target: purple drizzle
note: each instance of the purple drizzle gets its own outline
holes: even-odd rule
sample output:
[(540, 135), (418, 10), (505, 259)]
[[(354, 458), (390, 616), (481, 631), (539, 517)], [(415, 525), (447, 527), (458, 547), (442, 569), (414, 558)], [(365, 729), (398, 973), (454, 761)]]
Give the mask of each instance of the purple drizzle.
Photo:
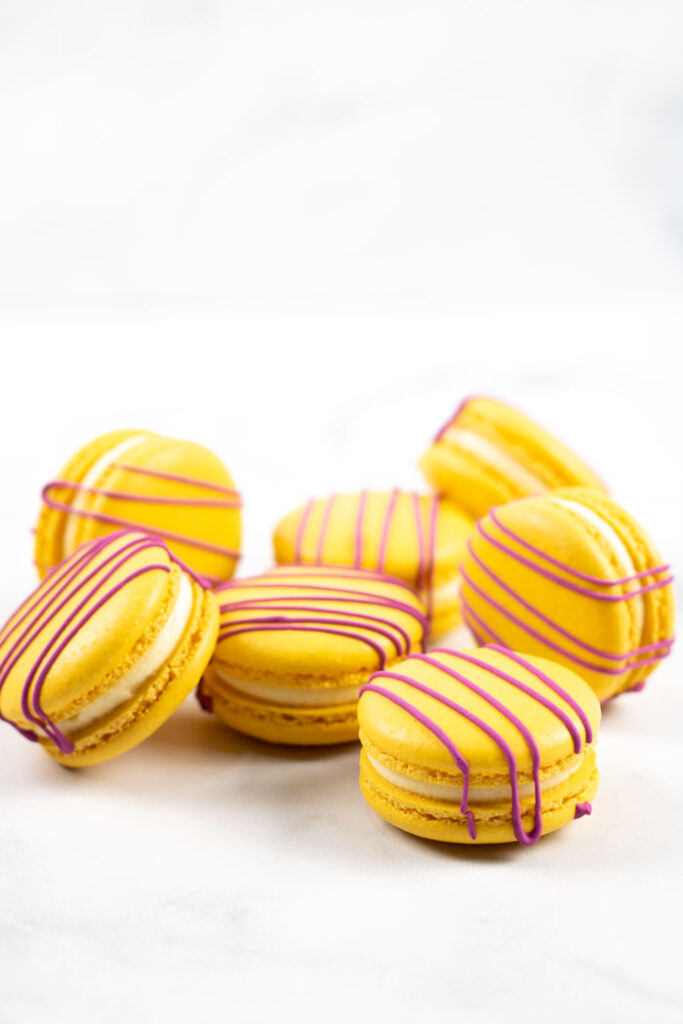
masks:
[[(562, 722), (571, 737), (575, 753), (580, 753), (584, 742), (575, 724), (563, 709), (555, 704), (543, 694), (500, 669), (481, 660), (457, 651), (439, 649), (430, 655), (412, 654), (412, 659), (424, 662), (444, 673), (475, 693), (506, 718), (523, 736), (531, 755), (534, 784), (534, 826), (528, 834), (523, 826), (516, 760), (513, 750), (501, 734), (477, 715), (434, 689), (407, 676), (391, 672), (375, 673), (359, 693), (375, 692), (395, 703), (422, 724), (443, 743), (463, 776), (463, 793), (460, 809), (468, 824), (468, 833), (472, 839), (477, 839), (473, 815), (468, 808), (471, 767), (451, 739), (439, 725), (417, 707), (388, 690), (374, 683), (375, 679), (392, 678), (433, 698), (479, 728), (494, 741), (501, 751), (508, 767), (511, 790), (512, 821), (515, 838), (523, 845), (532, 845), (539, 839), (542, 832), (542, 808), (540, 774), (540, 752), (535, 738), (526, 725), (500, 701), (460, 673), (433, 657), (434, 653), (444, 654), (480, 667), (539, 702)], [(586, 743), (592, 742), (592, 730), (587, 716), (570, 695), (547, 675), (520, 656), (501, 648), (493, 647), (495, 651), (531, 673), (561, 698), (578, 716), (584, 729)]]
[[(410, 654), (412, 644), (409, 634), (399, 623), (382, 615), (359, 611), (349, 605), (364, 605), (378, 611), (383, 609), (409, 615), (418, 622), (424, 634), (426, 619), (420, 611), (407, 603), (386, 595), (340, 585), (308, 583), (308, 579), (351, 580), (374, 582), (376, 576), (352, 572), (338, 573), (328, 570), (324, 573), (306, 571), (300, 566), (292, 573), (285, 572), (288, 567), (279, 567), (267, 576), (226, 582), (216, 593), (232, 594), (241, 589), (260, 590), (265, 589), (322, 591), (324, 594), (284, 594), (257, 596), (243, 600), (228, 601), (220, 606), (222, 616), (218, 642), (246, 633), (276, 631), (325, 633), (359, 641), (374, 650), (383, 669), (386, 665), (387, 655), (381, 643), (368, 634), (384, 638), (393, 646), (397, 658)], [(392, 578), (380, 578), (380, 582), (396, 583)], [(233, 618), (239, 612), (247, 612), (247, 617)], [(331, 602), (335, 606), (328, 610), (324, 605)], [(276, 580), (279, 574), (284, 582)]]
[(235, 560), (240, 559), (239, 551), (206, 542), (194, 537), (156, 528), (130, 519), (81, 509), (70, 503), (61, 501), (52, 496), (51, 492), (64, 490), (139, 504), (184, 507), (237, 509), (242, 507), (241, 497), (236, 490), (195, 478), (127, 465), (120, 464), (110, 467), (130, 473), (190, 486), (222, 496), (216, 499), (197, 499), (182, 497), (158, 497), (127, 492), (121, 492), (89, 487), (67, 480), (53, 480), (43, 488), (42, 499), (46, 506), (52, 509), (128, 530), (142, 530), (148, 534)]
[[(472, 560), (491, 582), (553, 631), (588, 654), (596, 656), (604, 661), (616, 663), (614, 667), (598, 664), (576, 653), (542, 633), (479, 587), (461, 565), (461, 575), (464, 582), (483, 602), (537, 641), (575, 664), (607, 676), (619, 676), (627, 671), (644, 668), (656, 664), (669, 654), (674, 641), (673, 637), (635, 648), (618, 654), (589, 644), (545, 614), (515, 590), (490, 568), (474, 550), (472, 542), (468, 540), (467, 549)], [(494, 508), (488, 514), (491, 520), (509, 539), (568, 575), (593, 585), (588, 588), (545, 568), (496, 538), (486, 530), (482, 520), (476, 523), (476, 532), (488, 543), (509, 557), (540, 575), (588, 599), (611, 603), (622, 602), (671, 584), (673, 580), (668, 563), (618, 579), (604, 579), (576, 570), (570, 565), (548, 555), (536, 546), (531, 544), (502, 523)], [(472, 607), (466, 596), (462, 593), (461, 598), (465, 620), (479, 643), (486, 642), (487, 636), (504, 645), (504, 641)], [(613, 594), (594, 589), (596, 585), (605, 588), (617, 587), (649, 577), (652, 578), (663, 574), (664, 578), (625, 593)]]
[[(163, 551), (170, 560), (180, 566), (198, 584), (203, 585), (201, 578), (194, 573), (160, 541), (144, 534), (121, 530), (83, 545), (51, 573), (40, 587), (8, 621), (0, 632), (0, 644), (13, 643), (0, 662), (0, 691), (20, 658), (44, 632), (65, 607), (78, 596), (79, 602), (54, 632), (48, 634), (37, 658), (28, 671), (21, 692), (22, 714), (65, 754), (71, 753), (75, 746), (43, 712), (40, 701), (43, 688), (51, 668), (68, 645), (103, 606), (137, 577), (152, 571), (171, 572), (168, 564), (154, 563), (135, 569), (107, 590), (104, 585), (133, 558), (147, 549), (155, 548)], [(116, 548), (90, 570), (91, 565), (110, 547), (126, 537), (130, 538), (127, 543)], [(10, 722), (23, 735), (35, 740), (34, 734)]]
[[(380, 536), (376, 565), (377, 570), (381, 573), (385, 570), (388, 543), (399, 497), (405, 493), (410, 499), (414, 516), (418, 553), (418, 561), (415, 586), (425, 591), (429, 617), (431, 617), (432, 590), (436, 558), (436, 535), (440, 499), (437, 494), (430, 499), (427, 528), (425, 528), (421, 506), (421, 495), (416, 492), (404, 492), (395, 487), (389, 494)], [(338, 496), (335, 492), (326, 500), (319, 533), (313, 540), (315, 544), (315, 556), (312, 562), (307, 562), (304, 552), (304, 544), (312, 512), (315, 506), (315, 499), (311, 499), (303, 506), (294, 544), (294, 563), (301, 564), (325, 565), (323, 554), (331, 517)], [(353, 528), (353, 568), (361, 570), (363, 561), (363, 543), (368, 501), (370, 494), (366, 489), (359, 492), (356, 516)]]

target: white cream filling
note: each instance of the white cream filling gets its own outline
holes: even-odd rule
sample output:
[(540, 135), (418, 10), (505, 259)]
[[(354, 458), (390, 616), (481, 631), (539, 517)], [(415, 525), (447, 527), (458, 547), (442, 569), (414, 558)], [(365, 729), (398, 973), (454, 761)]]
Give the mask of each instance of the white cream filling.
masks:
[(548, 491), (548, 485), (514, 458), (487, 439), (473, 432), (457, 427), (451, 427), (444, 436), (445, 440), (461, 447), (480, 458), (483, 462), (495, 469), (515, 483), (524, 493), (534, 494)]
[(218, 666), (214, 665), (215, 670), (220, 678), (234, 689), (247, 695), (276, 704), (307, 707), (340, 705), (358, 700), (360, 686), (351, 686), (331, 688), (311, 688), (278, 686), (239, 679), (222, 671)]
[[(423, 796), (458, 803), (462, 802), (463, 786), (432, 783), (406, 776), (387, 767), (368, 754), (369, 761), (380, 776), (390, 783), (409, 792)], [(512, 791), (509, 785), (491, 787), (471, 786), (468, 795), (469, 804), (481, 803), (506, 802), (511, 801)], [(580, 766), (580, 762), (570, 769), (542, 778), (540, 784), (541, 792), (545, 791), (563, 782), (576, 772)], [(518, 788), (521, 800), (534, 795), (534, 785), (530, 782), (520, 784)]]
[(58, 723), (60, 730), (67, 735), (77, 731), (108, 714), (117, 707), (124, 704), (135, 695), (142, 683), (161, 669), (173, 652), (180, 640), (191, 617), (193, 600), (192, 586), (188, 577), (182, 574), (179, 591), (169, 617), (155, 640), (125, 675), (118, 680), (110, 689), (95, 700), (74, 717)]
[[(435, 608), (438, 604), (450, 604), (459, 600), (460, 585), (460, 578), (458, 574), (452, 579), (436, 587), (432, 588), (431, 595), (432, 604)], [(424, 602), (427, 598), (427, 590), (423, 590), (419, 593)]]
[[(95, 487), (100, 477), (126, 453), (147, 439), (147, 435), (137, 435), (114, 446), (102, 455), (93, 465), (83, 478), (81, 486), (87, 488)], [(76, 547), (76, 534), (80, 517), (75, 512), (67, 516), (63, 534), (62, 548), (64, 555), (69, 555)], [(74, 510), (80, 510), (86, 508), (91, 496), (81, 491), (76, 491), (72, 504)]]
[[(573, 500), (553, 496), (549, 499), (554, 503), (571, 509), (596, 528), (602, 537), (606, 540), (621, 566), (624, 578), (635, 575), (638, 571), (625, 545), (612, 526), (593, 510)], [(644, 613), (643, 597), (631, 598), (632, 606), (636, 614), (636, 625), (639, 633), (642, 628)]]

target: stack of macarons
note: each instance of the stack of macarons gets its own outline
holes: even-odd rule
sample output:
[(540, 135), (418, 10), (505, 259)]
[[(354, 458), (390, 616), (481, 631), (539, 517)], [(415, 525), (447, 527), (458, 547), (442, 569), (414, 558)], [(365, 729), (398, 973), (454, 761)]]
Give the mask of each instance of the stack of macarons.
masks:
[(41, 584), (0, 629), (0, 717), (65, 766), (88, 766), (115, 757), (148, 738), (195, 688), (201, 707), (232, 728), (269, 743), (318, 746), (361, 740), (361, 790), (370, 806), (391, 824), (420, 836), (456, 843), (535, 843), (541, 836), (589, 813), (598, 783), (595, 750), (601, 702), (639, 688), (673, 646), (673, 576), (642, 527), (608, 495), (604, 484), (575, 454), (529, 419), (496, 398), (466, 398), (426, 450), (420, 465), (433, 492), (365, 490), (310, 499), (281, 519), (274, 531), (274, 564), (256, 576), (234, 578), (241, 547), (241, 498), (222, 461), (202, 446), (135, 429), (108, 434), (89, 443), (45, 486), (35, 536), (35, 561)]

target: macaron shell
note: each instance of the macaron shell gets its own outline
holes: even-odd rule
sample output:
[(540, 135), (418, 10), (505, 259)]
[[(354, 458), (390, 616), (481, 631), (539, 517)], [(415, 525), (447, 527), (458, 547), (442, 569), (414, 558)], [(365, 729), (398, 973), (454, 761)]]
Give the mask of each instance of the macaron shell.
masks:
[[(463, 402), (450, 422), (440, 433), (422, 458), (421, 467), (430, 483), (476, 518), (484, 514), (490, 507), (543, 490), (567, 486), (584, 486), (604, 490), (603, 482), (572, 451), (537, 424), (513, 408), (493, 398), (475, 396)], [(449, 437), (449, 430), (455, 427), (475, 434), (493, 445), (539, 481), (540, 487), (523, 484)]]
[[(583, 738), (586, 731), (577, 712), (531, 669), (544, 673), (582, 708), (595, 735), (600, 721), (600, 706), (589, 686), (574, 672), (544, 659), (527, 657), (530, 668), (524, 668), (502, 651), (486, 649), (457, 652), (433, 651), (427, 656), (463, 677), (500, 702), (521, 720), (536, 740), (539, 750), (541, 769), (556, 768), (575, 753), (572, 738), (566, 726), (548, 707), (494, 673), (486, 666), (515, 678), (562, 710)], [(375, 747), (398, 761), (455, 777), (454, 781), (459, 784), (460, 774), (451, 754), (442, 741), (408, 712), (382, 694), (368, 690), (361, 694), (358, 710), (360, 730)], [(429, 695), (398, 679), (383, 677), (381, 673), (371, 681), (397, 695), (426, 715), (453, 740), (461, 754), (471, 767), (472, 780), (483, 780), (486, 785), (498, 784), (509, 777), (509, 768), (501, 747), (477, 724)], [(491, 726), (507, 743), (515, 756), (518, 774), (529, 773), (533, 767), (531, 750), (520, 729), (480, 695), (442, 669), (418, 657), (409, 657), (393, 668), (397, 675), (406, 675), (446, 697)]]
[[(418, 588), (428, 582), (419, 580), (420, 550), (422, 542), (424, 561), (429, 558), (432, 539), (432, 510), (435, 499), (428, 495), (415, 495), (409, 492), (363, 492), (354, 494), (340, 494), (302, 506), (283, 518), (274, 531), (275, 558), (278, 563), (295, 563), (357, 566), (369, 569), (378, 568)], [(436, 534), (433, 545), (434, 556), (431, 583), (437, 584), (452, 578), (457, 571), (466, 540), (473, 526), (472, 520), (459, 509), (444, 502), (436, 502)], [(388, 515), (390, 524), (386, 536), (386, 546), (383, 559), (381, 555), (382, 540)], [(357, 544), (359, 519), (362, 525), (360, 551)]]
[[(216, 662), (229, 664), (257, 677), (272, 674), (286, 685), (298, 677), (335, 676), (372, 672), (379, 667), (377, 653), (369, 643), (336, 633), (277, 629), (246, 631), (229, 635), (228, 625), (234, 620), (256, 615), (265, 618), (269, 604), (280, 606), (290, 604), (315, 607), (320, 596), (333, 599), (319, 604), (318, 611), (302, 613), (305, 618), (334, 617), (340, 613), (347, 619), (349, 611), (355, 616), (369, 615), (386, 619), (389, 623), (388, 632), (399, 640), (400, 635), (391, 624), (406, 632), (413, 646), (419, 646), (423, 635), (420, 617), (424, 615), (424, 609), (416, 593), (401, 583), (362, 574), (300, 566), (283, 567), (257, 577), (238, 580), (217, 591), (222, 613), (222, 626), (215, 654)], [(349, 628), (339, 624), (330, 627), (341, 632), (353, 632), (380, 646), (391, 659), (399, 655), (390, 638), (349, 619)], [(255, 612), (239, 609), (243, 602), (268, 602)], [(376, 604), (387, 600), (398, 602), (414, 612)], [(388, 628), (380, 624), (377, 629)]]
[[(168, 553), (162, 546), (146, 547), (128, 558), (126, 554), (135, 538), (144, 540), (141, 534), (126, 534), (81, 568), (78, 553), (43, 582), (0, 632), (0, 663), (11, 662), (19, 655), (0, 691), (0, 710), (5, 717), (23, 727), (30, 727), (23, 714), (21, 698), (25, 681), (34, 664), (46, 665), (48, 656), (56, 651), (57, 646), (100, 599), (134, 573), (140, 572), (95, 612), (65, 647), (47, 674), (41, 693), (41, 708), (49, 718), (62, 717), (66, 709), (96, 693), (111, 673), (147, 647), (158, 631), (174, 593), (172, 565)], [(37, 614), (52, 597), (56, 598), (49, 623), (43, 616), (21, 644), (16, 643), (29, 620), (19, 626), (18, 621), (34, 602)], [(70, 624), (48, 651), (46, 646), (68, 620)], [(89, 597), (89, 593), (100, 580), (102, 585)], [(97, 569), (98, 574), (89, 585), (88, 580)], [(87, 596), (87, 604), (79, 608)]]
[(462, 510), (474, 519), (485, 513), (487, 509), (522, 496), (522, 492), (508, 478), (463, 449), (457, 450), (449, 448), (445, 442), (439, 442), (428, 449), (421, 458), (419, 465), (427, 481), (436, 491), (461, 506)]
[[(231, 552), (239, 552), (241, 540), (241, 513), (239, 507), (229, 507), (234, 501), (224, 490), (234, 491), (234, 481), (220, 460), (209, 450), (192, 442), (180, 441), (145, 432), (125, 431), (98, 439), (81, 452), (63, 471), (59, 478), (81, 483), (87, 473), (100, 457), (124, 440), (136, 437), (141, 439), (114, 464), (104, 469), (92, 485), (97, 491), (160, 499), (165, 503), (113, 498), (102, 493), (79, 496), (87, 515), (48, 509), (39, 520), (36, 541), (36, 561), (43, 572), (89, 540), (107, 535), (124, 524), (163, 537), (174, 552), (198, 573), (216, 582), (232, 577), (237, 560)], [(74, 492), (54, 488), (50, 495), (65, 504), (73, 504)], [(75, 525), (68, 546), (65, 529), (68, 519)], [(189, 501), (218, 502), (216, 506), (184, 504)], [(154, 474), (167, 474), (196, 482), (165, 478)], [(103, 516), (115, 521), (101, 521), (92, 516)]]
[[(34, 558), (38, 574), (41, 579), (70, 553), (64, 551), (63, 538), (66, 518), (63, 513), (42, 503), (34, 539)], [(135, 430), (120, 430), (101, 435), (79, 450), (59, 472), (57, 479), (80, 483), (97, 461), (109, 451), (123, 442), (149, 432)], [(71, 504), (75, 497), (75, 491), (60, 491), (61, 501)]]
[[(462, 566), (462, 591), (465, 620), (481, 642), (496, 642), (515, 650), (550, 657), (580, 673), (602, 700), (648, 676), (653, 667), (625, 669), (628, 652), (663, 638), (673, 619), (671, 587), (626, 600), (605, 601), (589, 597), (531, 568), (538, 565), (573, 585), (576, 577), (546, 562), (510, 537), (505, 529), (578, 572), (605, 580), (622, 579), (630, 573), (603, 535), (574, 509), (557, 503), (549, 495), (510, 503), (483, 518), (472, 535)], [(634, 530), (645, 536), (630, 516), (618, 525), (619, 516), (610, 511), (611, 523), (625, 543), (638, 571), (661, 564), (658, 554), (643, 541), (637, 550)], [(555, 496), (583, 502), (603, 514), (619, 507), (605, 496), (589, 490), (565, 489), (555, 492)], [(628, 594), (638, 590), (648, 579), (624, 584), (608, 593)], [(600, 651), (624, 658), (605, 658)]]
[(214, 670), (208, 668), (201, 686), (201, 693), (210, 701), (212, 713), (222, 722), (242, 733), (267, 742), (306, 746), (332, 745), (358, 740), (358, 725), (355, 701), (323, 708), (302, 708), (253, 699), (226, 686), (217, 681)]
[(462, 622), (460, 600), (459, 595), (453, 599), (446, 601), (441, 601), (437, 598), (432, 606), (430, 629), (430, 639), (433, 641), (458, 627)]
[[(645, 530), (633, 516), (606, 495), (590, 489), (576, 488), (557, 491), (556, 497), (577, 501), (603, 518), (619, 536), (629, 554), (634, 567), (639, 572), (664, 565), (664, 560), (656, 546)], [(673, 586), (667, 585), (647, 592), (640, 597), (643, 607), (640, 646), (647, 646), (673, 639), (675, 626), (675, 598)], [(641, 668), (636, 667), (622, 678), (621, 687), (614, 693), (627, 690), (645, 680), (655, 669), (656, 664)], [(658, 576), (643, 577), (640, 582), (641, 587), (663, 577), (660, 573)], [(636, 584), (629, 584), (622, 589), (627, 592)]]
[[(472, 804), (468, 808), (474, 815), (476, 839), (469, 834), (467, 823), (456, 802), (430, 799), (392, 785), (375, 771), (364, 749), (361, 754), (360, 783), (364, 797), (373, 810), (392, 825), (417, 836), (440, 841), (470, 844), (506, 843), (515, 841), (510, 803)], [(598, 774), (594, 749), (588, 749), (581, 765), (573, 775), (557, 786), (544, 791), (542, 797), (542, 836), (555, 831), (575, 818), (577, 804), (591, 803), (598, 789)], [(534, 799), (521, 800), (523, 827), (528, 833), (533, 826)]]
[[(356, 700), (348, 700), (377, 668), (394, 663), (411, 650), (422, 649), (427, 619), (418, 595), (407, 584), (374, 572), (345, 567), (331, 568), (304, 565), (278, 566), (256, 577), (228, 582), (216, 592), (220, 603), (221, 623), (215, 655), (200, 687), (200, 701), (226, 723), (247, 734), (272, 742), (302, 745), (346, 742), (357, 738)], [(318, 691), (341, 700), (338, 704), (310, 704)], [(278, 690), (287, 703), (267, 699)], [(250, 690), (253, 686), (272, 688), (253, 696)], [(301, 703), (291, 703), (295, 696), (287, 690), (301, 691)]]
[(193, 583), (193, 613), (180, 641), (172, 655), (160, 672), (154, 675), (133, 699), (114, 711), (82, 736), (72, 735), (75, 748), (72, 754), (63, 754), (48, 740), (41, 741), (46, 752), (56, 761), (68, 767), (84, 767), (104, 762), (130, 750), (149, 737), (171, 716), (197, 684), (214, 650), (219, 618), (217, 602), (212, 593)]

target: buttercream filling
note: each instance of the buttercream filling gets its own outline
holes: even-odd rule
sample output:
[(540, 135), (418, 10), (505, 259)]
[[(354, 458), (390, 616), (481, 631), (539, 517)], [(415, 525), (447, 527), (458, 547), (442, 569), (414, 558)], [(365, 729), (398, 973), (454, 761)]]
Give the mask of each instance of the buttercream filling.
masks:
[(548, 490), (548, 485), (519, 462), (512, 456), (487, 439), (471, 431), (456, 427), (451, 427), (444, 436), (445, 440), (454, 444), (477, 456), (485, 463), (499, 472), (518, 486), (524, 493), (533, 494), (544, 492)]
[[(369, 761), (380, 776), (390, 783), (411, 793), (448, 802), (458, 803), (462, 801), (463, 787), (459, 785), (433, 783), (410, 777), (387, 767), (366, 752)], [(480, 803), (509, 802), (512, 796), (512, 791), (509, 785), (489, 786), (491, 787), (470, 786), (468, 794), (468, 803), (473, 804)], [(580, 761), (569, 769), (547, 776), (540, 781), (540, 787), (542, 792), (560, 784), (572, 776), (580, 766)], [(534, 784), (531, 782), (519, 783), (518, 790), (521, 800), (534, 796)]]
[[(549, 499), (554, 503), (571, 509), (596, 528), (610, 547), (617, 560), (622, 567), (623, 575), (627, 577), (635, 575), (638, 571), (627, 549), (622, 540), (614, 529), (606, 520), (593, 510), (574, 500), (554, 496)], [(642, 628), (644, 612), (643, 597), (639, 596), (631, 599), (632, 606), (636, 613), (636, 623), (639, 634)]]
[[(147, 435), (137, 435), (123, 441), (109, 449), (96, 461), (85, 475), (80, 483), (83, 488), (94, 488), (101, 476), (125, 454), (147, 439)], [(63, 552), (68, 555), (76, 546), (76, 534), (79, 521), (78, 511), (86, 508), (92, 496), (83, 491), (76, 491), (72, 503), (74, 513), (67, 515), (63, 535)]]
[(313, 707), (338, 705), (358, 701), (360, 685), (327, 688), (303, 687), (290, 687), (259, 683), (237, 678), (222, 671), (217, 665), (213, 666), (220, 679), (239, 692), (252, 697), (272, 703), (292, 706)]
[(58, 723), (60, 730), (67, 735), (77, 731), (104, 717), (133, 697), (145, 681), (157, 673), (165, 664), (178, 644), (189, 622), (192, 613), (193, 599), (192, 586), (188, 577), (183, 574), (180, 581), (179, 591), (167, 621), (154, 641), (129, 670), (108, 690), (92, 702), (74, 717)]

